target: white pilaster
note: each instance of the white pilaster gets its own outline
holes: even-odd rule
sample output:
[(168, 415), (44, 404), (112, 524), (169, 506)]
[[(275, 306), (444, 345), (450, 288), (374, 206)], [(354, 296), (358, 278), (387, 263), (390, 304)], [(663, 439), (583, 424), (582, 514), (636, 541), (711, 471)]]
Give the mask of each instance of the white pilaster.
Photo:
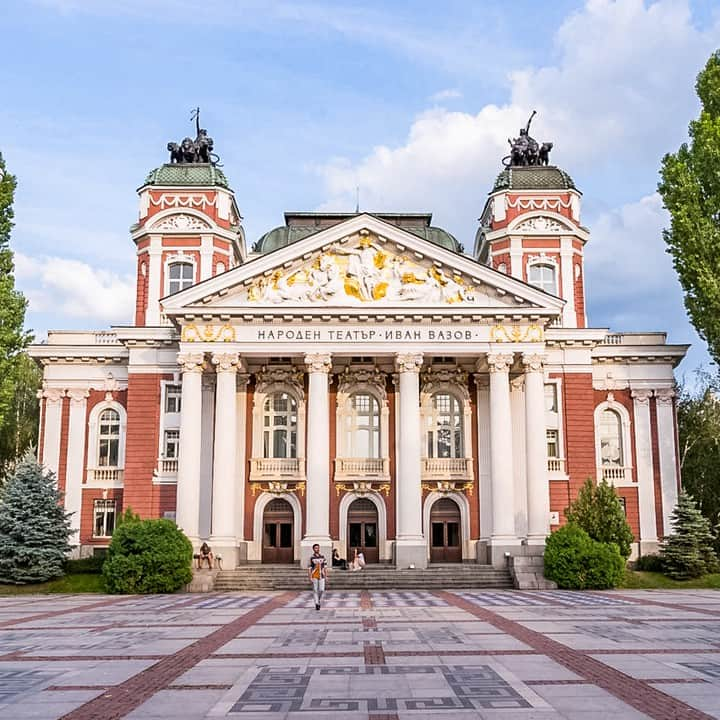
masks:
[(213, 245), (213, 239), (211, 235), (202, 235), (201, 238), (200, 261), (200, 281), (210, 278), (212, 275)]
[(489, 390), (489, 377), (485, 374), (476, 373), (474, 377), (477, 391), (478, 435), (478, 460), (480, 531), (480, 540), (487, 544), (492, 533), (492, 499), (491, 476), (490, 425)]
[(651, 390), (632, 390), (634, 417), (634, 428), (636, 455), (636, 467), (638, 488), (639, 524), (641, 554), (656, 550), (658, 543), (655, 504), (654, 473), (653, 466), (651, 429), (650, 400)]
[(493, 565), (502, 562), (502, 548), (519, 544), (515, 533), (514, 510), (515, 506), (513, 481), (512, 428), (509, 377), (509, 370), (513, 360), (513, 353), (488, 354), (488, 361), (490, 373), (490, 426), (493, 530), (491, 540)]
[(301, 562), (305, 563), (312, 552), (312, 544), (319, 543), (322, 551), (328, 558), (332, 550), (329, 529), (329, 494), (330, 474), (329, 441), (329, 374), (331, 370), (331, 355), (324, 353), (315, 353), (304, 356), (308, 374), (307, 431), (306, 505), (306, 534), (301, 543)]
[(43, 465), (57, 475), (59, 465), (63, 398), (66, 394), (63, 389), (46, 387), (41, 391), (45, 402), (42, 459)]
[(523, 257), (522, 238), (518, 237), (510, 237), (510, 273), (512, 276), (521, 280), (523, 279)]
[(422, 529), (421, 444), (420, 397), (419, 374), (424, 359), (421, 353), (408, 353), (396, 355), (396, 367), (398, 374), (399, 403), (398, 424), (396, 435), (397, 464), (396, 485), (397, 526), (396, 533), (396, 566), (407, 567), (412, 564), (417, 568), (424, 568), (427, 564), (428, 552)]
[(216, 368), (216, 385), (214, 451), (212, 497), (212, 526), (211, 543), (216, 553), (220, 552), (226, 565), (231, 568), (237, 564), (235, 544), (237, 510), (235, 502), (236, 463), (235, 448), (237, 433), (236, 373), (239, 359), (237, 353), (213, 353), (212, 362)]
[(194, 544), (199, 543), (199, 506), (200, 498), (202, 391), (203, 353), (178, 353), (178, 361), (182, 370), (182, 385), (180, 441), (178, 465), (176, 518), (177, 524)]
[(200, 538), (204, 540), (210, 537), (212, 522), (213, 465), (215, 421), (215, 377), (211, 374), (203, 374), (201, 384), (201, 404), (202, 408), (200, 424), (201, 442), (201, 450), (199, 492), (199, 518), (198, 533)]
[(514, 533), (516, 537), (523, 538), (527, 536), (528, 526), (527, 488), (526, 463), (525, 426), (526, 417), (524, 376), (520, 375), (510, 379), (510, 400), (512, 429), (511, 433), (513, 466), (514, 527)]
[(663, 520), (663, 531), (666, 536), (671, 532), (671, 516), (678, 499), (678, 484), (675, 430), (674, 390), (668, 388), (655, 390), (657, 414), (657, 425), (662, 496)]
[(546, 435), (544, 389), (543, 356), (538, 354), (523, 354), (523, 362), (525, 369), (525, 430), (528, 530), (528, 544), (543, 545), (549, 532), (549, 512), (550, 512)]
[(238, 373), (236, 377), (236, 441), (235, 448), (236, 458), (235, 463), (237, 480), (235, 484), (235, 503), (236, 511), (235, 534), (235, 545), (238, 549), (238, 562), (246, 562), (248, 558), (248, 549), (244, 534), (244, 519), (245, 491), (247, 479), (246, 474), (246, 457), (247, 399), (247, 387), (250, 377), (248, 373)]
[(560, 254), (560, 267), (562, 290), (562, 296), (566, 303), (563, 309), (563, 325), (566, 327), (577, 327), (577, 319), (575, 305), (574, 286), (573, 250), (571, 237), (562, 237), (560, 241), (561, 245)]
[(80, 527), (82, 503), (82, 489), (85, 449), (85, 441), (87, 429), (86, 415), (87, 399), (89, 392), (86, 388), (70, 389), (67, 392), (70, 404), (68, 431), (68, 441), (65, 486), (65, 508), (68, 513), (72, 513), (71, 524), (73, 532), (69, 539), (70, 544), (74, 545), (73, 556), (79, 557)]
[(150, 237), (148, 251), (148, 283), (147, 306), (145, 320), (147, 326), (156, 326), (160, 325), (160, 309), (159, 302), (162, 292), (161, 284), (162, 264), (162, 240), (161, 236), (153, 235)]

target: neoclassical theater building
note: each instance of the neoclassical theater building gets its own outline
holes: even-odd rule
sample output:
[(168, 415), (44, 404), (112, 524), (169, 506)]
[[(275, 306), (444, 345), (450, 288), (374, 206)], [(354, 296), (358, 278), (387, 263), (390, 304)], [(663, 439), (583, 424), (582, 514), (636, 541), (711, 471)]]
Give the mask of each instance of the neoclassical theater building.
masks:
[(667, 531), (679, 484), (673, 371), (688, 347), (667, 344), (664, 332), (628, 333), (589, 326), (586, 311), (584, 248), (591, 235), (581, 221), (581, 193), (566, 172), (551, 165), (511, 165), (500, 172), (486, 199), (470, 253), (427, 214), (287, 212), (283, 223), (247, 247), (236, 199), (224, 174), (215, 164), (181, 157), (152, 171), (139, 189), (139, 217), (129, 232), (137, 254), (137, 290), (134, 323), (102, 331), (52, 332), (30, 351), (43, 368), (39, 452), (41, 461), (56, 473), (72, 518), (79, 555), (107, 547), (118, 515), (128, 507), (142, 516), (173, 518), (196, 546), (206, 539), (228, 567), (250, 563), (286, 563), (305, 559), (316, 541), (328, 556), (335, 546), (343, 557), (359, 547), (369, 562), (421, 567), (438, 562), (503, 563), (507, 555), (541, 552), (547, 534), (564, 522), (563, 512), (587, 478), (606, 478), (616, 486), (636, 539), (635, 552), (652, 550)]

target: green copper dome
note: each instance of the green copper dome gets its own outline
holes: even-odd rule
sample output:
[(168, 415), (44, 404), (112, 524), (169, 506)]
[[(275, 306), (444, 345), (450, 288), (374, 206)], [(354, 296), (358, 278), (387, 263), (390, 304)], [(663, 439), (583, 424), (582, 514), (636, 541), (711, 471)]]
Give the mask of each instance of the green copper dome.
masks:
[(505, 168), (497, 177), (492, 192), (503, 190), (556, 190), (577, 189), (572, 179), (566, 172), (555, 166), (547, 166), (533, 165), (531, 166), (513, 166)]
[(214, 165), (207, 163), (178, 163), (176, 164), (165, 164), (151, 171), (146, 178), (144, 185), (176, 186), (219, 186), (225, 188), (229, 187), (228, 180), (222, 171)]

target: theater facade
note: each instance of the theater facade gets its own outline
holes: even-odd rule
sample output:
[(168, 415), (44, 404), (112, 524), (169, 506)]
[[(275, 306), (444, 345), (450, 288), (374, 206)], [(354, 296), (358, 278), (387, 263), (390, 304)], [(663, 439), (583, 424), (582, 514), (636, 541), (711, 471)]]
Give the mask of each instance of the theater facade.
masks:
[(636, 538), (635, 552), (651, 552), (668, 529), (679, 486), (678, 455), (673, 371), (688, 347), (668, 344), (664, 332), (629, 333), (590, 326), (586, 315), (584, 247), (592, 238), (581, 222), (581, 194), (568, 174), (553, 165), (512, 165), (502, 170), (487, 197), (470, 253), (425, 213), (285, 213), (284, 223), (247, 247), (235, 197), (223, 172), (211, 162), (173, 162), (153, 170), (139, 189), (139, 217), (129, 233), (137, 251), (137, 290), (134, 323), (102, 331), (52, 332), (30, 352), (43, 368), (39, 452), (41, 461), (56, 473), (73, 525), (79, 555), (107, 546), (119, 514), (128, 507), (142, 516), (173, 518), (197, 547), (205, 539), (230, 567), (247, 563), (287, 563), (305, 559), (316, 541), (328, 556), (333, 546), (344, 557), (358, 547), (369, 562), (421, 567), (438, 562), (504, 563), (506, 555), (537, 553), (586, 478), (606, 478), (616, 486)]

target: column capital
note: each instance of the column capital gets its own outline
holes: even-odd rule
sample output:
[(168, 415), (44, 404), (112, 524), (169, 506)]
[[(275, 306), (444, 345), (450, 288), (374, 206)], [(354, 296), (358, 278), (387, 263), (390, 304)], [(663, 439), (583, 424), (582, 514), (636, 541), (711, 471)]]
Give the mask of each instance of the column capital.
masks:
[(251, 374), (246, 372), (238, 372), (236, 375), (236, 388), (239, 390), (243, 390), (248, 384), (251, 378)]
[(422, 353), (400, 353), (396, 355), (395, 362), (396, 368), (399, 373), (419, 373), (423, 362), (423, 357)]
[(183, 373), (200, 373), (203, 371), (204, 361), (204, 353), (200, 352), (180, 352), (177, 356), (178, 363), (181, 367)]
[(649, 405), (649, 401), (652, 396), (653, 392), (652, 390), (644, 389), (636, 389), (631, 391), (631, 395), (635, 402), (642, 405)]
[(239, 357), (238, 353), (226, 352), (217, 352), (212, 354), (212, 364), (216, 366), (216, 373), (233, 373), (237, 372), (237, 367), (239, 363)]
[(489, 377), (487, 373), (475, 372), (472, 376), (474, 380), (477, 390), (489, 390)]
[(547, 358), (545, 354), (537, 353), (522, 353), (522, 362), (525, 368), (525, 373), (536, 372), (542, 372), (544, 363), (545, 363)]
[(61, 388), (48, 387), (44, 387), (39, 393), (41, 397), (45, 398), (47, 404), (55, 404), (60, 403), (62, 399), (66, 394), (65, 390)]
[(511, 366), (514, 360), (514, 353), (489, 353), (487, 359), (490, 373), (508, 373)]
[(654, 394), (658, 403), (668, 405), (672, 404), (673, 399), (676, 394), (675, 390), (671, 388), (665, 388), (661, 389), (655, 389)]
[(71, 406), (76, 406), (84, 404), (86, 400), (89, 396), (89, 391), (84, 388), (69, 388), (66, 393), (70, 400)]
[(326, 374), (330, 373), (332, 364), (330, 353), (311, 353), (305, 355), (304, 361), (307, 368), (307, 372), (312, 373), (322, 373)]

